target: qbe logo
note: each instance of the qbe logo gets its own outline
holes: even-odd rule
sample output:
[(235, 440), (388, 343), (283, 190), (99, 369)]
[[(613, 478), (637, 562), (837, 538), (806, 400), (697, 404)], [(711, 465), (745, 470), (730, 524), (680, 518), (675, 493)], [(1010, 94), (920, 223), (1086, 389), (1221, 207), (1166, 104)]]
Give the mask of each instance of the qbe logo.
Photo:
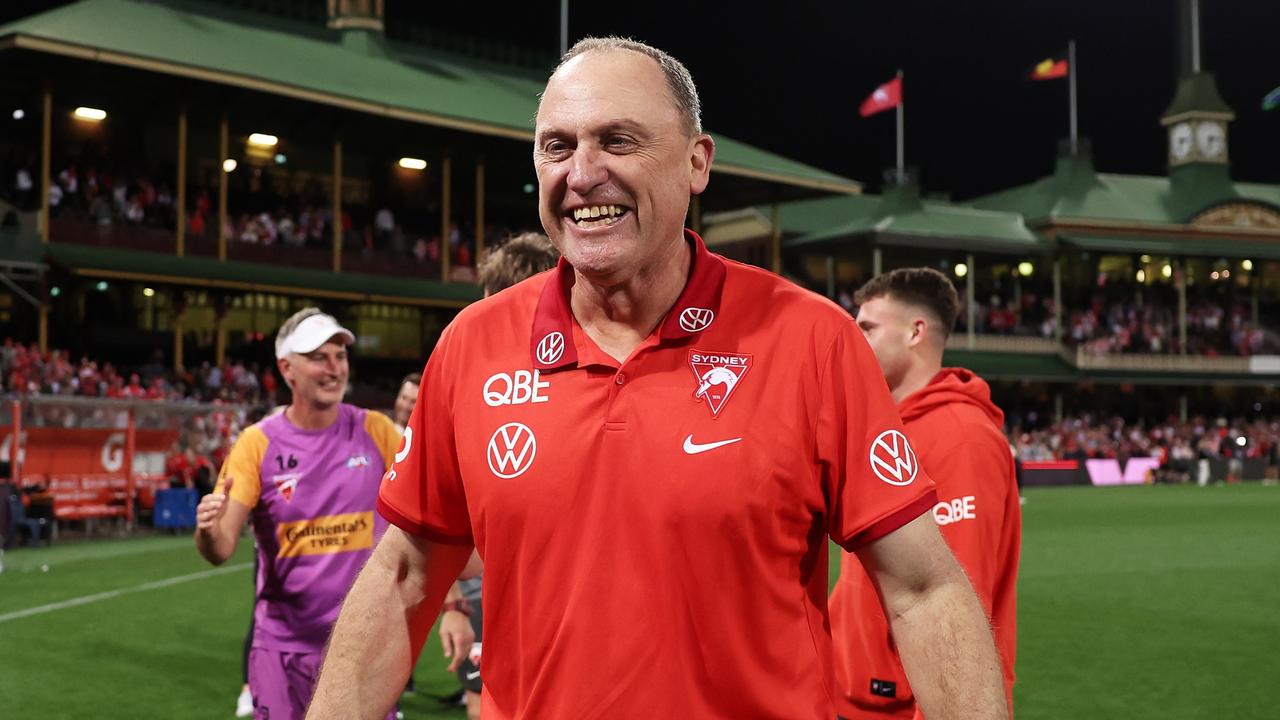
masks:
[(976, 519), (976, 496), (968, 495), (947, 501), (940, 501), (934, 506), (932, 513), (937, 525), (944, 526), (965, 520), (971, 520)]
[(550, 332), (540, 340), (536, 349), (536, 355), (538, 362), (544, 365), (553, 365), (560, 360), (563, 355), (565, 347), (565, 339), (564, 334), (558, 331)]
[(908, 486), (916, 479), (918, 468), (917, 458), (906, 437), (901, 431), (891, 429), (883, 432), (873, 441), (869, 454), (870, 466), (877, 477), (886, 483), (897, 486)]
[(514, 422), (505, 424), (496, 430), (488, 443), (487, 454), (488, 463), (492, 473), (499, 478), (508, 479), (518, 477), (528, 470), (536, 456), (537, 444), (533, 432), (524, 424)]
[(699, 332), (707, 328), (714, 321), (715, 315), (714, 311), (704, 308), (689, 307), (683, 310), (679, 317), (679, 324), (681, 328), (688, 332)]

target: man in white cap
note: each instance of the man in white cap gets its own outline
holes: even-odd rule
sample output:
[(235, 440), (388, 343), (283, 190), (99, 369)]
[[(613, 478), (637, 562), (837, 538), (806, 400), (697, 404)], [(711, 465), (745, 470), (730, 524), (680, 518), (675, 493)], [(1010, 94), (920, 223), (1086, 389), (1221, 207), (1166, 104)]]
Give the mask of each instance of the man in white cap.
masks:
[(286, 409), (244, 430), (222, 467), (215, 492), (203, 497), (197, 509), (196, 548), (214, 566), (223, 563), (234, 553), (243, 523), (251, 521), (259, 553), (253, 636), (247, 671), (256, 717), (283, 720), (302, 717), (313, 690), (325, 644), (343, 599), (387, 524), (374, 510), (380, 479), (396, 455), (401, 435), (387, 416), (342, 403), (349, 375), (347, 349), (355, 335), (315, 307), (294, 313), (280, 328), (275, 344), (278, 369), (293, 395)]

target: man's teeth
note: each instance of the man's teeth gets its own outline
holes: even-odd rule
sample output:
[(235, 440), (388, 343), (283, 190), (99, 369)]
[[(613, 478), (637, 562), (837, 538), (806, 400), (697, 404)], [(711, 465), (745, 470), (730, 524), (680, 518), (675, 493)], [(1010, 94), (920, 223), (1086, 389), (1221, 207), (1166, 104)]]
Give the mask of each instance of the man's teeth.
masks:
[(575, 221), (595, 218), (620, 216), (627, 210), (623, 207), (614, 205), (600, 205), (573, 209), (573, 218)]

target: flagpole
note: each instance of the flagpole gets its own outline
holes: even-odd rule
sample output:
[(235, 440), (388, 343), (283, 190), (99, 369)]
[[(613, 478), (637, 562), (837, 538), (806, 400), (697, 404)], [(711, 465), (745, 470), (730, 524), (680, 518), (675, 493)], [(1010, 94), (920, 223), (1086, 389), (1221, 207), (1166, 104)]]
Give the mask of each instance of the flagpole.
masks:
[(896, 171), (899, 185), (905, 185), (905, 160), (904, 137), (904, 116), (905, 94), (902, 81), (903, 77), (903, 70), (898, 70), (896, 76), (899, 83), (899, 101), (896, 109), (897, 129), (896, 152)]
[(1070, 118), (1070, 146), (1072, 157), (1078, 155), (1078, 120), (1076, 70), (1076, 53), (1074, 40), (1070, 40), (1068, 47), (1069, 108)]

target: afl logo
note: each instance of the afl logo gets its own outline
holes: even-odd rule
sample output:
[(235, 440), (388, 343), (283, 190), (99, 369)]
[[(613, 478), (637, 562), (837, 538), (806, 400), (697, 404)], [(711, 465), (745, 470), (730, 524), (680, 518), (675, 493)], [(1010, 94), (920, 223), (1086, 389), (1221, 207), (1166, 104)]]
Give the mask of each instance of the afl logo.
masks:
[(877, 477), (888, 484), (898, 486), (906, 486), (911, 484), (917, 475), (918, 465), (916, 456), (905, 435), (899, 431), (890, 429), (883, 432), (872, 443), (869, 456), (871, 468)]
[(544, 365), (552, 365), (559, 361), (563, 355), (565, 346), (565, 339), (563, 333), (556, 331), (548, 334), (542, 338), (536, 349), (536, 355), (538, 362)]
[(488, 443), (487, 458), (491, 473), (500, 478), (509, 479), (517, 477), (528, 470), (536, 456), (537, 444), (533, 432), (526, 426), (520, 423), (508, 423), (497, 429)]
[(688, 332), (699, 332), (707, 328), (715, 320), (715, 314), (713, 310), (702, 308), (690, 307), (683, 310), (679, 317), (679, 324), (681, 328)]

